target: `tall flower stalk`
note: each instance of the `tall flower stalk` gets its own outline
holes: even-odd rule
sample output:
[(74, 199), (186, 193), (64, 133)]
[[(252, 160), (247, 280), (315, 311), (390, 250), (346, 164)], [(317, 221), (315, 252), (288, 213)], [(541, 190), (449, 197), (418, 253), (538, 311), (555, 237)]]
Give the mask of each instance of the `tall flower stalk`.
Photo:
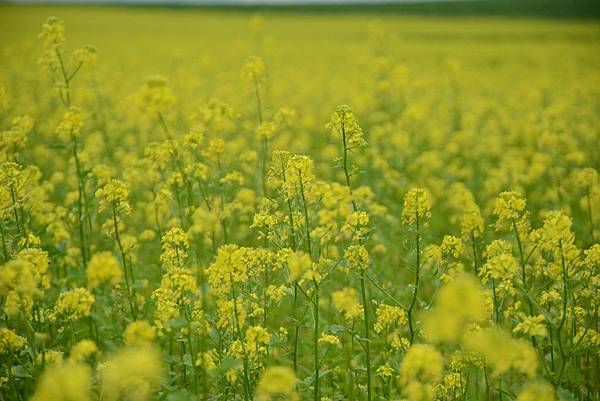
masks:
[(431, 201), (429, 195), (424, 189), (418, 188), (413, 188), (405, 195), (402, 213), (402, 223), (410, 226), (414, 225), (415, 231), (416, 258), (415, 265), (415, 279), (410, 303), (407, 311), (410, 335), (409, 340), (412, 345), (414, 342), (416, 327), (414, 317), (415, 308), (418, 295), (420, 282), (421, 256), (421, 233), (420, 231), (423, 220), (428, 219), (431, 215)]

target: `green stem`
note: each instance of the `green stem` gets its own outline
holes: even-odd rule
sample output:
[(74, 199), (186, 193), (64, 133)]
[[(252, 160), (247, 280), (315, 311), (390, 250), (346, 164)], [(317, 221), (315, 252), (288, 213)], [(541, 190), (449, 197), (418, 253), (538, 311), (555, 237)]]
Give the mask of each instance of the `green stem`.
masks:
[(370, 348), (369, 319), (367, 297), (366, 292), (365, 273), (363, 269), (361, 269), (361, 291), (362, 297), (363, 309), (365, 328), (365, 336), (366, 340), (365, 345), (366, 360), (367, 376), (367, 392), (368, 396), (366, 400), (371, 401), (372, 396), (371, 383), (371, 371), (370, 352)]
[(233, 298), (234, 306), (235, 321), (238, 340), (241, 344), (244, 357), (243, 358), (243, 369), (244, 377), (243, 375), (244, 385), (244, 400), (249, 401), (251, 398), (250, 386), (249, 381), (249, 376), (248, 359), (245, 345), (242, 337), (238, 314), (237, 297), (234, 283), (233, 278), (233, 274), (231, 271), (229, 275), (231, 285), (231, 289)]
[(590, 192), (590, 188), (589, 185), (586, 185), (586, 191), (587, 205), (590, 228), (591, 243), (593, 244), (595, 243), (594, 234), (594, 225), (592, 211)]
[[(343, 168), (345, 176), (347, 188), (352, 196), (352, 191), (350, 183), (350, 177), (347, 166), (348, 156), (347, 140), (346, 136), (345, 127), (343, 119), (342, 118), (341, 125), (342, 138), (343, 148)], [(357, 207), (355, 202), (351, 195), (351, 202), (352, 202), (353, 210), (356, 211)]]
[(121, 256), (125, 278), (126, 287), (128, 299), (130, 305), (130, 309), (133, 320), (137, 320), (137, 315), (135, 299), (135, 289), (132, 288), (133, 284), (129, 282), (129, 277), (126, 260), (126, 256), (120, 237), (118, 222), (116, 214), (116, 205), (114, 200), (112, 206), (112, 215), (115, 232), (115, 237)]
[(561, 336), (561, 332), (566, 320), (566, 316), (568, 303), (568, 277), (562, 244), (562, 241), (559, 241), (559, 245), (561, 253), (562, 276), (563, 280), (563, 304), (562, 315), (561, 320), (557, 329), (557, 340), (561, 357), (562, 362), (560, 371), (556, 380), (556, 386), (559, 386), (566, 367), (567, 361), (566, 355), (562, 341)]
[(409, 338), (411, 346), (414, 342), (415, 332), (413, 312), (416, 302), (418, 294), (420, 275), (420, 241), (419, 222), (419, 218), (418, 211), (415, 212), (416, 218), (416, 272), (415, 281), (412, 299), (409, 308), (407, 312), (408, 316), (410, 337)]
[(78, 179), (78, 225), (80, 240), (80, 248), (84, 270), (87, 269), (87, 260), (85, 240), (84, 226), (83, 205), (83, 197), (84, 187), (82, 171), (77, 149), (78, 147), (77, 139), (75, 135), (71, 135), (72, 143), (72, 154), (75, 162), (76, 172)]
[(319, 378), (320, 371), (319, 346), (318, 342), (319, 338), (319, 286), (316, 280), (313, 278), (314, 290), (315, 291), (313, 304), (314, 308), (314, 366), (315, 372), (314, 395), (314, 401), (320, 401), (320, 391), (319, 387), (320, 377)]
[(305, 221), (307, 240), (307, 250), (309, 255), (312, 256), (310, 230), (308, 212), (307, 203), (305, 197), (303, 179), (301, 170), (298, 170), (301, 193), (301, 196), (303, 204), (304, 217)]
[(4, 261), (7, 262), (8, 262), (9, 258), (8, 253), (5, 236), (3, 225), (1, 220), (0, 222), (0, 232), (2, 243), (3, 252), (4, 256)]

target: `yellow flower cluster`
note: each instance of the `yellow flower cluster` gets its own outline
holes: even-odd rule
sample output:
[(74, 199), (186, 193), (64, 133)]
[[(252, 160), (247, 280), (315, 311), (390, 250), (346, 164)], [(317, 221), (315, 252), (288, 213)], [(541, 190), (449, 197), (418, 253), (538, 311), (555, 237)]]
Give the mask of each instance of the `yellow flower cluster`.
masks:
[(404, 201), (402, 213), (402, 223), (409, 225), (414, 224), (421, 219), (426, 219), (431, 217), (431, 209), (432, 205), (430, 196), (428, 192), (421, 188), (413, 188), (406, 193), (404, 197)]
[(121, 399), (125, 396), (133, 401), (143, 401), (148, 400), (153, 391), (157, 388), (161, 380), (163, 373), (160, 353), (156, 350), (148, 346), (135, 348), (123, 349), (112, 355), (102, 367), (100, 371), (100, 379), (102, 392), (105, 399), (109, 401), (115, 401)]
[(18, 351), (24, 347), (27, 342), (25, 338), (20, 336), (13, 331), (7, 328), (2, 327), (0, 330), (0, 354), (3, 354)]
[(345, 288), (340, 290), (339, 290), (332, 293), (331, 298), (332, 303), (335, 309), (342, 313), (343, 313), (345, 319), (350, 322), (359, 318), (362, 316), (362, 309), (361, 305), (357, 302), (357, 291), (353, 288)]
[(147, 321), (143, 320), (141, 321), (134, 321), (129, 324), (123, 333), (123, 337), (125, 341), (128, 345), (137, 346), (148, 344), (153, 342), (155, 338), (155, 332), (154, 327), (150, 325)]
[(67, 320), (76, 320), (90, 315), (92, 307), (95, 301), (94, 295), (90, 294), (88, 290), (84, 288), (76, 288), (76, 289), (64, 292), (59, 295), (51, 315), (51, 319), (55, 320), (61, 317)]
[(433, 346), (425, 344), (417, 344), (410, 348), (402, 361), (399, 372), (399, 380), (406, 398), (411, 401), (432, 401), (434, 398), (434, 385), (442, 380), (443, 359), (442, 356)]
[(404, 326), (408, 323), (406, 311), (399, 307), (382, 304), (377, 307), (376, 314), (376, 320), (374, 324), (374, 331), (377, 333), (381, 333), (386, 330), (391, 326), (397, 325), (398, 326)]
[(463, 273), (441, 288), (437, 296), (435, 305), (428, 313), (423, 323), (423, 328), (427, 337), (436, 342), (460, 342), (472, 324), (482, 322), (486, 319), (488, 311), (486, 305), (484, 292), (475, 278)]
[(93, 255), (89, 262), (86, 272), (88, 284), (88, 289), (93, 290), (98, 287), (103, 283), (108, 282), (113, 285), (116, 285), (120, 283), (122, 275), (122, 270), (116, 258), (109, 252), (101, 252)]
[(297, 378), (291, 368), (274, 366), (267, 369), (262, 376), (259, 381), (256, 392), (256, 399), (259, 401), (267, 401), (279, 399), (283, 399), (293, 401), (297, 401), (299, 397), (296, 391)]
[[(428, 401), (598, 399), (600, 272), (600, 184), (598, 170), (598, 34), (593, 21), (470, 19), (437, 20), (391, 14), (362, 26), (362, 16), (297, 14), (290, 9), (262, 16), (228, 15), (217, 10), (188, 17), (180, 10), (127, 11), (127, 24), (136, 34), (123, 41), (120, 11), (107, 6), (94, 11), (95, 24), (87, 24), (91, 14), (82, 8), (60, 7), (70, 20), (79, 20), (77, 37), (67, 43), (65, 23), (56, 16), (47, 19), (37, 40), (30, 21), (43, 22), (50, 7), (0, 5), (1, 18), (20, 28), (0, 27), (0, 311), (0, 399), (43, 401), (146, 401), (162, 399)], [(207, 38), (200, 54), (185, 37)], [(99, 42), (102, 52), (89, 45), (70, 48), (86, 37)], [(34, 69), (36, 42), (43, 47), (38, 70)]]

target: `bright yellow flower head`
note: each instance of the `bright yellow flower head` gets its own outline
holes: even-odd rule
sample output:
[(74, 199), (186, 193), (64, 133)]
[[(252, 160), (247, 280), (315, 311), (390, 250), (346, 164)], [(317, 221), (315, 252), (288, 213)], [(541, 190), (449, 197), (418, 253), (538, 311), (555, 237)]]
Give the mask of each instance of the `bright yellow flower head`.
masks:
[(36, 388), (33, 398), (37, 401), (91, 401), (89, 385), (91, 384), (91, 370), (89, 366), (84, 364), (67, 362), (48, 365), (39, 379)]
[(266, 401), (282, 399), (293, 401), (300, 400), (296, 390), (297, 379), (294, 373), (290, 368), (284, 367), (269, 367), (264, 373), (259, 381), (256, 390), (256, 397), (258, 401)]
[(132, 401), (144, 401), (149, 400), (154, 391), (158, 388), (163, 375), (162, 368), (161, 356), (159, 352), (153, 348), (146, 346), (142, 347), (123, 349), (111, 356), (100, 372), (100, 381), (101, 387), (104, 397), (107, 401), (116, 401), (125, 396)]
[(125, 341), (128, 345), (142, 345), (154, 342), (155, 336), (155, 331), (154, 327), (144, 320), (140, 320), (138, 321), (134, 321), (129, 324), (123, 333), (123, 337)]
[(404, 196), (404, 204), (402, 212), (402, 222), (408, 225), (413, 224), (418, 220), (426, 219), (431, 217), (431, 200), (428, 192), (421, 188), (413, 188)]
[(121, 267), (117, 260), (112, 254), (111, 252), (101, 252), (93, 255), (88, 264), (87, 270), (86, 271), (88, 283), (88, 287), (91, 291), (105, 282), (109, 282), (113, 285), (117, 285), (121, 281), (122, 273)]

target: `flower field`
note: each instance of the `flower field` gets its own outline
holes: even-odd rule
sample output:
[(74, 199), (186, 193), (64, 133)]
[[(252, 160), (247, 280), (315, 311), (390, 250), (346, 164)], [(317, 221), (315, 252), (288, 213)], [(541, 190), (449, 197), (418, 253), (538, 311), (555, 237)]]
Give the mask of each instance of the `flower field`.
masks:
[(37, 401), (197, 400), (224, 401), (436, 401), (567, 401), (600, 399), (600, 25), (593, 21), (453, 16), (424, 17), (395, 14), (270, 11), (261, 15), (239, 10), (114, 7), (0, 5), (0, 400)]

